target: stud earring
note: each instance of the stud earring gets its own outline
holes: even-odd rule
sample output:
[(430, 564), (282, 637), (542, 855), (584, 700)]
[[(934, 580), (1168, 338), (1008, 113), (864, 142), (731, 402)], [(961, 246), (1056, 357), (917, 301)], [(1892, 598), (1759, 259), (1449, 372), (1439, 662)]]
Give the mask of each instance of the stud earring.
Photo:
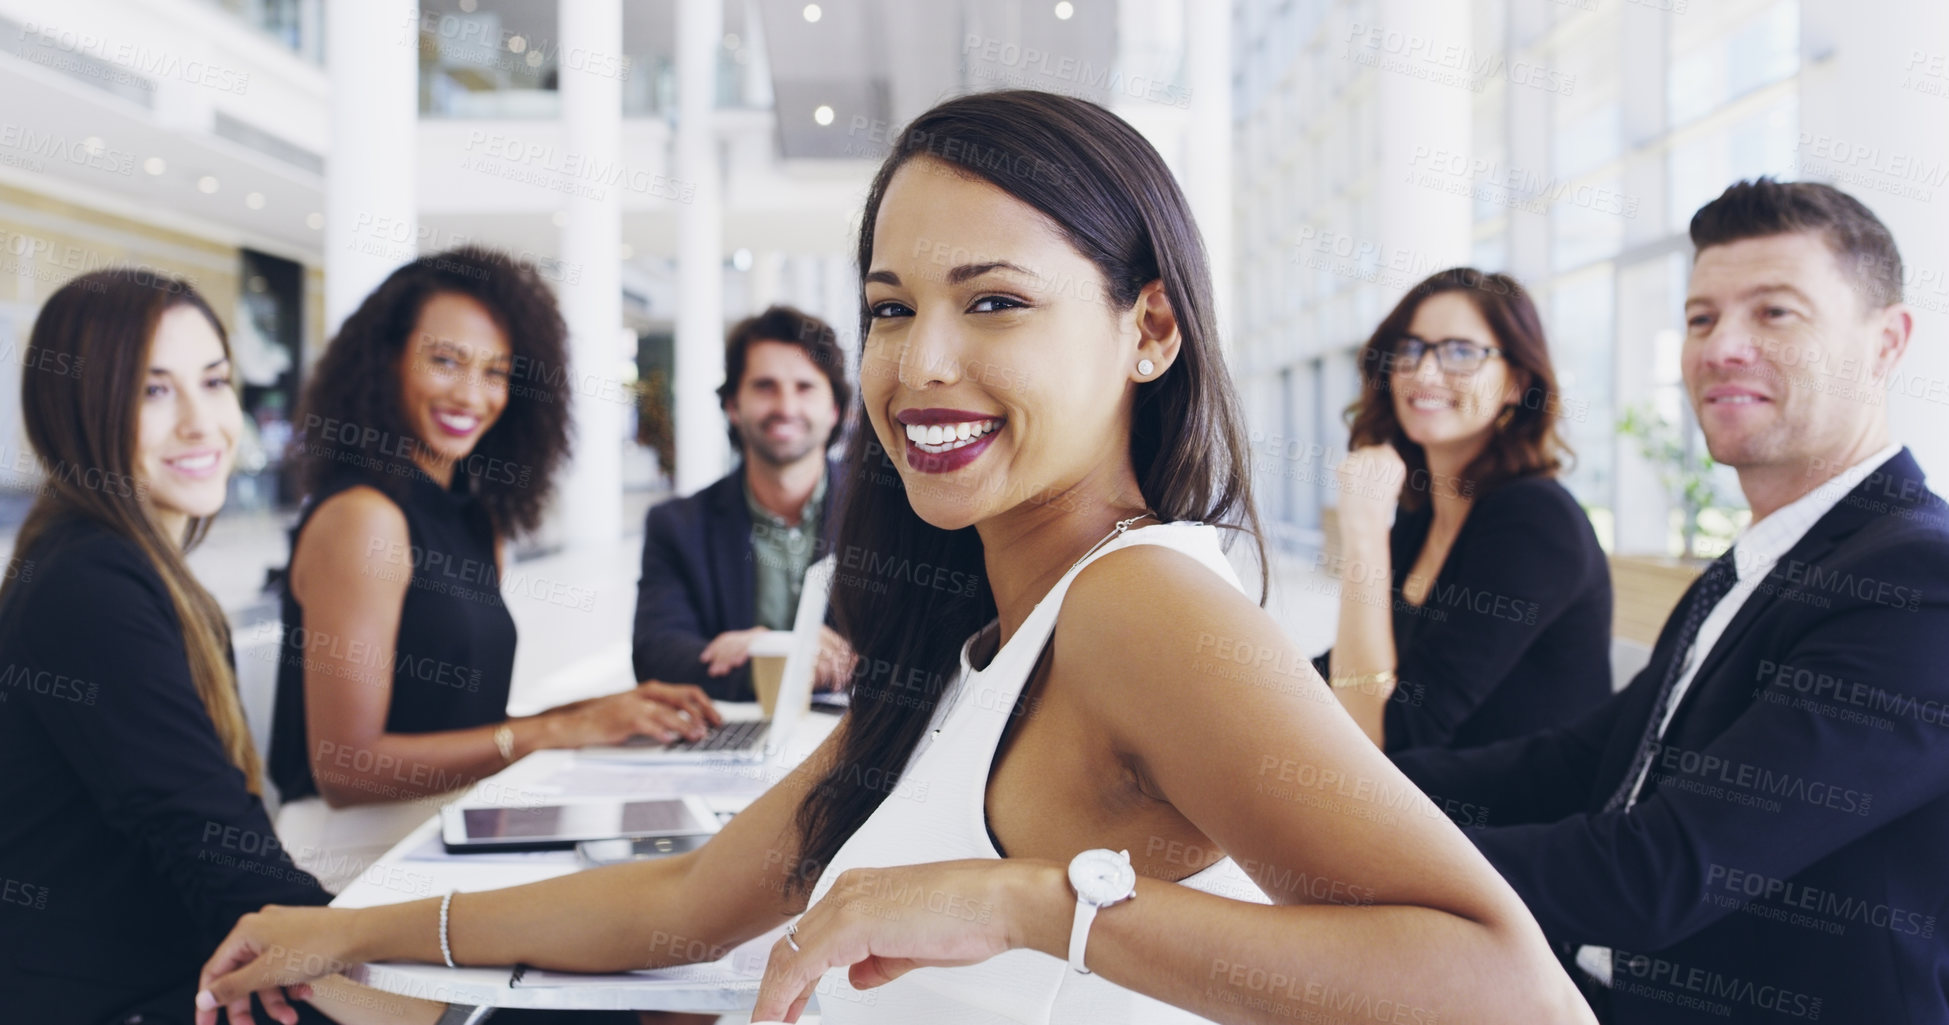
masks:
[(1139, 359), (1137, 365), (1137, 369), (1140, 376), (1148, 376), (1153, 372), (1155, 365), (1149, 358)]

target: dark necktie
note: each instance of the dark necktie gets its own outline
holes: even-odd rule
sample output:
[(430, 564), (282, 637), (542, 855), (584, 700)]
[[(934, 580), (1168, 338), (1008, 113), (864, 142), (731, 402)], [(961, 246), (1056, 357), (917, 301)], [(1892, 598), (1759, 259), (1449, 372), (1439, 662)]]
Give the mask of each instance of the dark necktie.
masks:
[(1666, 668), (1661, 687), (1630, 768), (1616, 791), (1605, 805), (1605, 811), (1614, 811), (1624, 808), (1653, 755), (1677, 683), (1687, 665), (1704, 658), (1706, 652), (1699, 652), (1696, 659), (1689, 656), (1703, 622), (1737, 582), (1738, 576), (1733, 560), (1734, 550), (1730, 549), (1709, 566), (1689, 596), (1682, 613), (1682, 623), (1672, 659)]

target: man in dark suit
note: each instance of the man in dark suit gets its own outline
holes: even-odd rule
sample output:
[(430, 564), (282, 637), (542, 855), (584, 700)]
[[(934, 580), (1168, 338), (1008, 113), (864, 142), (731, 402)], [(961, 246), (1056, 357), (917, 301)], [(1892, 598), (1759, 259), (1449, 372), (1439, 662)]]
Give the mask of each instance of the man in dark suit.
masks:
[(1463, 823), (1560, 947), (1602, 1018), (1615, 1022), (1949, 1022), (1949, 834), (1949, 514), (1908, 452), (1892, 441), (1884, 402), (1913, 323), (1900, 299), (1901, 261), (1888, 230), (1859, 202), (1827, 185), (1740, 182), (1696, 213), (1690, 228), (1696, 250), (1681, 363), (1689, 396), (1713, 458), (1736, 469), (1754, 521), (1692, 587), (1665, 625), (1647, 668), (1614, 698), (1575, 724), (1480, 748), (1404, 752), (1395, 763)]
[[(754, 700), (749, 664), (752, 640), (767, 631), (791, 629), (806, 568), (829, 551), (842, 487), (827, 454), (851, 396), (843, 355), (829, 324), (790, 307), (774, 306), (733, 326), (726, 343), (726, 378), (719, 391), (732, 439), (743, 458), (731, 473), (696, 494), (663, 502), (648, 513), (633, 635), (633, 661), (637, 679), (696, 684), (717, 700)], [(824, 626), (816, 681), (823, 690), (837, 687), (850, 669), (852, 654), (837, 633)]]

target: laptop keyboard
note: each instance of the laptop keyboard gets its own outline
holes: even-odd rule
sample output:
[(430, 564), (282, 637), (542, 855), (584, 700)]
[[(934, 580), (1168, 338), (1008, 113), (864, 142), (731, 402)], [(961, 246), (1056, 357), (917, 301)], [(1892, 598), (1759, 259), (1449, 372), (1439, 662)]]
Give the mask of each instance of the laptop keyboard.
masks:
[(666, 750), (674, 752), (694, 751), (703, 752), (726, 751), (740, 751), (753, 747), (762, 741), (768, 731), (770, 724), (767, 720), (742, 720), (723, 724), (696, 741), (680, 740), (661, 746)]

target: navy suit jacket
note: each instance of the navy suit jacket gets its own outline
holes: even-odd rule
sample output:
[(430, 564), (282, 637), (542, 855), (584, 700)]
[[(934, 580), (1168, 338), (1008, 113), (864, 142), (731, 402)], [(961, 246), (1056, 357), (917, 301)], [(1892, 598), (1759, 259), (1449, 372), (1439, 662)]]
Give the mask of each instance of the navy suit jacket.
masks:
[(1678, 615), (1666, 623), (1649, 664), (1624, 691), (1573, 724), (1476, 749), (1403, 751), (1395, 763), (1462, 823), (1562, 950), (1593, 943), (1616, 950), (1609, 1014), (1615, 1022), (1949, 1022), (1949, 512), (1905, 449), (1850, 492), (1781, 559), (1712, 647), (1657, 748), (1639, 801), (1627, 812), (1602, 811), (1632, 762), (1678, 640)]
[[(698, 656), (719, 633), (755, 626), (755, 571), (751, 540), (752, 523), (741, 483), (745, 469), (742, 462), (732, 472), (692, 496), (667, 500), (652, 508), (647, 515), (632, 644), (636, 679), (700, 685), (714, 700), (755, 701), (748, 663), (722, 677), (710, 677)], [(827, 486), (820, 513), (821, 538), (813, 561), (829, 553), (837, 529), (836, 512), (841, 508), (842, 478), (837, 463), (827, 461)]]

